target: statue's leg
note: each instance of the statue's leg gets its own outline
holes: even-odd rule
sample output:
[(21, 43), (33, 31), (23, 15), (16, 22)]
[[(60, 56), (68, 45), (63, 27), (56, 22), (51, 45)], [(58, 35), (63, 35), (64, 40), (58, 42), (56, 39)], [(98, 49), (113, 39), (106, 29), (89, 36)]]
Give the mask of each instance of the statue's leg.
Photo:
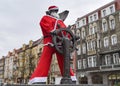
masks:
[(44, 46), (43, 51), (38, 62), (38, 64), (33, 73), (29, 81), (29, 84), (38, 83), (46, 83), (49, 69), (50, 67), (52, 57), (53, 51), (54, 53), (54, 48), (53, 48), (49, 46)]
[(63, 73), (64, 61), (63, 55), (58, 53), (59, 52), (56, 52), (56, 56), (57, 56), (58, 63), (60, 70), (62, 77), (63, 75)]

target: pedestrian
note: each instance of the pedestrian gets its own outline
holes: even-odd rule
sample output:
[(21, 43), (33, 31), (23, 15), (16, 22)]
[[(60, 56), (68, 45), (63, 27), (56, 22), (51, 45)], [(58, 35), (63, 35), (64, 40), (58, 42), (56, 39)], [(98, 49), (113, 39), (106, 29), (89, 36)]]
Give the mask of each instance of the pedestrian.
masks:
[[(44, 45), (43, 51), (40, 58), (38, 62), (38, 64), (36, 68), (31, 76), (30, 81), (29, 79), (29, 84), (45, 84), (47, 81), (48, 72), (50, 67), (52, 56), (55, 52), (57, 57), (57, 58), (61, 74), (62, 75), (63, 75), (64, 59), (63, 55), (56, 51), (57, 50), (53, 47), (51, 47), (55, 44), (52, 43), (52, 38), (51, 33), (57, 29), (64, 28), (66, 28), (66, 26), (62, 20), (60, 18), (59, 20), (58, 10), (59, 10), (57, 6), (50, 6), (48, 9), (47, 14), (44, 16), (43, 17), (40, 22), (39, 24), (40, 24), (43, 36), (44, 36), (43, 39), (44, 37), (43, 41)], [(74, 81), (76, 81), (76, 77), (75, 77), (73, 72), (71, 68), (70, 71), (71, 79)]]

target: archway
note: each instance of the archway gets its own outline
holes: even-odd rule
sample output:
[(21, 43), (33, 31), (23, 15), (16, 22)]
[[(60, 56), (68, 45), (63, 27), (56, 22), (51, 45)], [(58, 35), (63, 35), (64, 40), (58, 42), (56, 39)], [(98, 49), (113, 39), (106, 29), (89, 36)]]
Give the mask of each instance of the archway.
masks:
[(82, 77), (79, 77), (79, 83), (82, 84), (88, 84), (88, 80), (86, 76)]
[(95, 84), (103, 84), (103, 81), (102, 76), (98, 75), (94, 75), (93, 77), (92, 75), (92, 83)]

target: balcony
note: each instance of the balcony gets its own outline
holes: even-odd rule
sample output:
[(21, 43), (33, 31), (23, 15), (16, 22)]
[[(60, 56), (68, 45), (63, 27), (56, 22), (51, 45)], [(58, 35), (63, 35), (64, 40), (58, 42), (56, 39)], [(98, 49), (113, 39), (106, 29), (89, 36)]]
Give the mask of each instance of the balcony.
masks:
[(119, 49), (120, 44), (118, 43), (119, 44), (108, 46), (110, 47), (104, 47), (102, 46), (100, 50), (100, 54), (105, 54), (110, 53), (114, 52), (112, 53), (120, 51), (120, 47)]
[(105, 71), (103, 70), (108, 71), (111, 70), (109, 71), (116, 70), (120, 70), (120, 64), (113, 64), (109, 65), (104, 65), (100, 66), (100, 70), (101, 70)]
[(96, 50), (90, 50), (89, 52), (88, 50), (88, 55), (91, 55), (96, 54)]
[(80, 72), (81, 71), (92, 72), (90, 73), (95, 72), (100, 72), (111, 71), (115, 71), (120, 70), (120, 64), (113, 64), (109, 65), (103, 65), (95, 67), (89, 67), (78, 69), (76, 70)]
[(85, 68), (77, 69), (77, 71), (84, 71), (89, 72), (93, 72), (100, 69), (98, 68), (100, 67), (87, 67)]
[(86, 38), (86, 40), (96, 39), (97, 35), (95, 34), (91, 34), (93, 35), (88, 35)]

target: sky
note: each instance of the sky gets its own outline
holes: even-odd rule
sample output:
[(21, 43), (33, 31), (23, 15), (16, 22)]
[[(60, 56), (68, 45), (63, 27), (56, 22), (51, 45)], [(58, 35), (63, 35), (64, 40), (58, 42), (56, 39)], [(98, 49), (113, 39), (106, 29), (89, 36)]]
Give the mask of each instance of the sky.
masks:
[(14, 48), (17, 49), (19, 49), (24, 44), (28, 44), (30, 40), (36, 41), (37, 40), (42, 37), (42, 33), (39, 24), (39, 22), (43, 15), (45, 15), (45, 11), (47, 11), (48, 7), (52, 5), (55, 5), (59, 7), (59, 12), (61, 12), (65, 10), (69, 10), (69, 14), (65, 22), (66, 25), (70, 25), (74, 24), (77, 19), (78, 18), (83, 16), (89, 13), (114, 0), (0, 0), (0, 59), (2, 56), (6, 56), (10, 50), (12, 52)]

